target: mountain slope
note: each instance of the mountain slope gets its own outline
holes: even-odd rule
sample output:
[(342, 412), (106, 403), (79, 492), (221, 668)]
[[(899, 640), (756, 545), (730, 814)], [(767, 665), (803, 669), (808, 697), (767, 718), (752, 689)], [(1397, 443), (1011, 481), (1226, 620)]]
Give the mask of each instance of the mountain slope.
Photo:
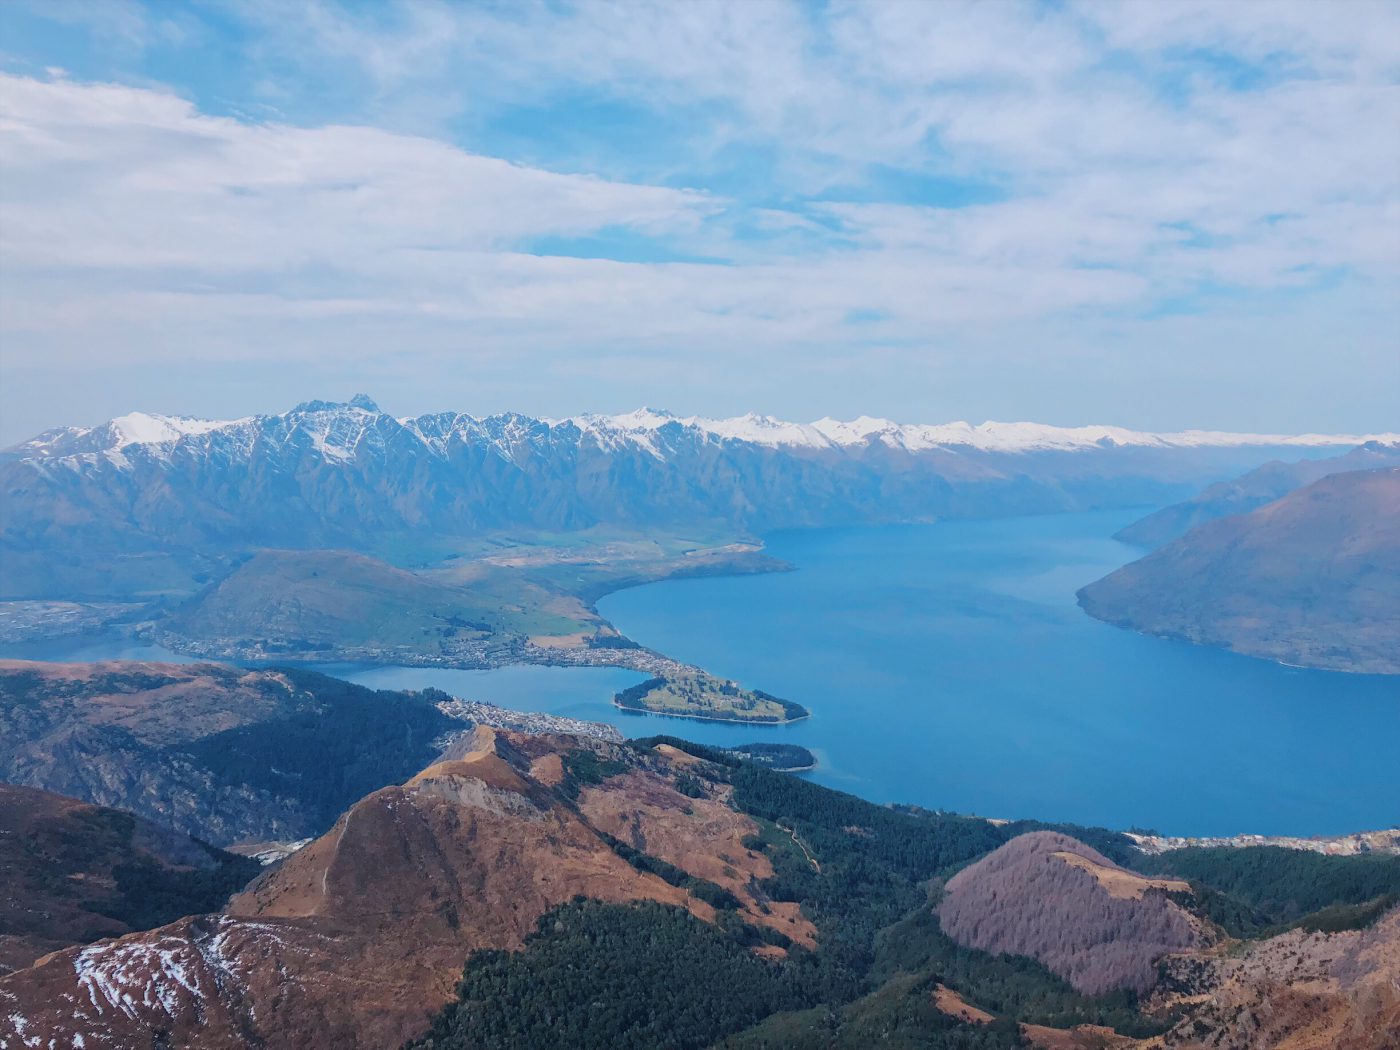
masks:
[(1079, 591), (1080, 605), (1091, 615), (1117, 625), (1304, 666), (1374, 673), (1400, 674), (1400, 468), (1332, 474), (1253, 512), (1213, 521)]
[(188, 914), (216, 909), (260, 871), (257, 862), (219, 851), (126, 813), (31, 788), (0, 783), (0, 959), (0, 975), (29, 965), (37, 958), (59, 948), (159, 925)]
[(1026, 955), (1036, 959), (1083, 991), (1094, 995), (1123, 987), (1145, 992), (1155, 981), (1157, 960), (1167, 954), (1199, 947), (1210, 940), (1202, 924), (1167, 896), (1171, 893), (1190, 893), (1187, 882), (1146, 878), (1121, 868), (1091, 848), (1067, 836), (1052, 832), (1032, 832), (1014, 839), (950, 879), (937, 913), (943, 930), (958, 943), (992, 953)]
[(213, 843), (302, 838), (320, 833), (350, 804), (369, 790), (418, 770), (436, 754), (435, 739), (465, 726), (436, 709), (435, 700), (422, 695), (373, 691), (308, 672), (242, 669), (214, 664), (165, 664), (118, 662), (73, 665), (0, 660), (0, 778), (118, 808)]
[(1041, 512), (1162, 501), (1258, 463), (1271, 449), (1344, 447), (1359, 440), (1351, 437), (1141, 433), (1106, 427), (1064, 429), (1030, 424), (902, 426), (878, 419), (796, 425), (759, 417), (722, 421), (677, 418), (650, 412), (546, 422), (514, 414), (479, 418), (449, 412), (398, 421), (359, 396), (348, 403), (307, 402), (284, 414), (220, 422), (132, 414), (95, 428), (53, 430), (0, 456), (0, 598), (95, 599), (189, 593), (229, 569), (234, 554), (260, 548), (341, 548), (379, 554), (400, 540), (406, 548), (450, 553), (461, 538), (495, 532), (569, 532), (601, 524), (649, 529), (710, 523), (741, 532), (782, 527)]
[(519, 949), (542, 915), (580, 895), (601, 902), (653, 901), (685, 908), (705, 922), (718, 918), (703, 881), (678, 885), (631, 862), (586, 816), (598, 769), (628, 768), (626, 783), (609, 787), (686, 826), (685, 856), (730, 853), (734, 894), (721, 902), (735, 920), (782, 927), (809, 944), (815, 933), (805, 919), (765, 912), (753, 886), (773, 873), (767, 859), (736, 841), (759, 829), (718, 802), (681, 795), (671, 784), (664, 758), (625, 760), (618, 746), (572, 738), (526, 737), (479, 729), (470, 747), (401, 785), (376, 791), (352, 807), (332, 830), (232, 900), (225, 915), (186, 919), (159, 930), (55, 955), (0, 982), (0, 1013), (24, 1031), (67, 1044), (79, 1033), (93, 1046), (136, 1048), (162, 1046), (393, 1047), (426, 1028), (430, 1013), (448, 1003), (468, 953), (483, 948)]
[(1157, 548), (1179, 537), (1198, 525), (1227, 516), (1252, 511), (1330, 474), (1400, 465), (1400, 444), (1375, 441), (1368, 443), (1341, 456), (1292, 462), (1272, 461), (1237, 478), (1214, 484), (1190, 499), (1164, 508), (1120, 530), (1114, 537), (1119, 540), (1148, 548)]
[[(930, 876), (987, 856), (950, 880), (942, 908), (974, 903), (973, 923), (1015, 933), (1019, 950), (1051, 950), (1053, 963), (1087, 976), (1135, 977), (1151, 957), (1179, 947), (1183, 912), (1163, 896), (1178, 887), (1130, 873), (1073, 838), (1041, 831), (1027, 836), (984, 820), (884, 808), (697, 745), (663, 739), (622, 744), (590, 738), (479, 729), (419, 775), (361, 798), (328, 832), (236, 895), (222, 913), (182, 919), (163, 928), (59, 952), (0, 980), (0, 1046), (83, 1046), (126, 1050), (396, 1048), (409, 1038), (435, 1050), (571, 1045), (696, 1050), (709, 1046), (896, 1047), (942, 1050), (1015, 1050), (1024, 1035), (1043, 1047), (1123, 1047), (1170, 1024), (1140, 1012), (1131, 994), (1085, 995), (1032, 959), (961, 947), (941, 928), (929, 898)], [(1305, 986), (1258, 980), (1270, 961), (1287, 962), (1299, 936), (1259, 943), (1244, 953), (1187, 953), (1160, 992), (1192, 1011), (1207, 1003), (1203, 1029), (1179, 1028), (1184, 1037), (1240, 1029), (1230, 1004), (1287, 1004), (1285, 994), (1307, 995), (1340, 1031), (1388, 1017), (1384, 994), (1400, 932), (1385, 919), (1371, 929), (1324, 937), (1309, 951)], [(1126, 837), (1084, 828), (1114, 856), (1133, 853)], [(1281, 1024), (1268, 1040), (1235, 1045), (1274, 1048), (1292, 1030)], [(1067, 889), (1062, 908), (1038, 891)], [(1345, 1045), (1383, 1050), (1382, 1036)]]

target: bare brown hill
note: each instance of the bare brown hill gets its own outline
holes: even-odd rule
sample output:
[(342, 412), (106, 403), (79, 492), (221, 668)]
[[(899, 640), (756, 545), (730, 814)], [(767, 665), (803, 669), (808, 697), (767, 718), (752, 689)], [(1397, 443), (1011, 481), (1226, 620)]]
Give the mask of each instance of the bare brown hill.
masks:
[(630, 864), (594, 822), (637, 829), (675, 864), (701, 879), (713, 872), (713, 858), (723, 853), (735, 875), (728, 881), (745, 919), (777, 925), (797, 940), (812, 943), (815, 932), (806, 920), (755, 898), (754, 881), (770, 872), (767, 860), (738, 841), (758, 828), (716, 799), (687, 797), (676, 790), (665, 758), (632, 758), (626, 775), (577, 779), (570, 770), (581, 750), (623, 772), (624, 751), (611, 744), (565, 737), (526, 737), (479, 728), (473, 748), (398, 785), (376, 791), (351, 808), (329, 832), (232, 900), (225, 914), (186, 919), (155, 931), (58, 953), (0, 982), (0, 1028), (68, 1046), (78, 1034), (92, 1047), (388, 1047), (420, 1033), (451, 997), (467, 956), (478, 948), (518, 948), (546, 911), (579, 895), (607, 902), (650, 900), (683, 906), (703, 920), (715, 919), (714, 907), (684, 889)]
[(1185, 1018), (1162, 1039), (1171, 1050), (1388, 1050), (1400, 1045), (1400, 909), (1394, 909), (1369, 929), (1327, 934), (1292, 931), (1229, 954), (1173, 960), (1167, 983), (1177, 982), (1176, 994), (1162, 996), (1160, 1004), (1191, 1003)]
[(1017, 837), (950, 879), (938, 911), (941, 928), (957, 942), (987, 952), (1031, 956), (1084, 992), (1096, 994), (1122, 987), (1144, 992), (1154, 983), (1158, 958), (1199, 946), (1210, 939), (1200, 922), (1168, 897), (1170, 892), (1190, 890), (1186, 883), (1146, 878), (1130, 873), (1079, 841), (1056, 832), (1033, 832)]
[(1088, 614), (1117, 625), (1303, 666), (1371, 673), (1400, 674), (1400, 468), (1333, 474), (1250, 513), (1213, 521), (1079, 591), (1079, 602)]
[(376, 787), (401, 780), (432, 760), (434, 740), (459, 724), (441, 713), (429, 699), (413, 694), (378, 692), (303, 671), (247, 670), (224, 665), (123, 662), (60, 664), (4, 660), (0, 662), (0, 780), (32, 786), (123, 810), (216, 844), (273, 839), (300, 839), (323, 832), (345, 808)]
[(0, 975), (26, 966), (51, 951), (162, 924), (189, 913), (217, 908), (258, 873), (258, 863), (225, 853), (125, 813), (31, 788), (0, 783)]

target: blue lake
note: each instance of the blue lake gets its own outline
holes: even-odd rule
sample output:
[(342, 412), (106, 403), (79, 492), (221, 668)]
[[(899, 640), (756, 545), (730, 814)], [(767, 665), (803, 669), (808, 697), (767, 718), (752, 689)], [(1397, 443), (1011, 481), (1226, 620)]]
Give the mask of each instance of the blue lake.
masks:
[(766, 730), (668, 721), (665, 730), (701, 740), (774, 739), (809, 745), (823, 762), (813, 779), (866, 797), (1003, 817), (1035, 817), (1191, 834), (1330, 834), (1400, 823), (1400, 679), (1307, 671), (1113, 628), (1080, 612), (1074, 591), (1139, 554), (1107, 537), (1138, 515), (1119, 511), (1048, 517), (787, 533), (769, 537), (769, 552), (798, 566), (797, 572), (764, 576), (670, 581), (610, 595), (599, 608), (626, 634), (651, 647), (808, 706), (811, 720)]
[[(781, 533), (768, 537), (769, 551), (798, 567), (788, 574), (667, 581), (609, 595), (599, 607), (626, 635), (668, 654), (806, 705), (814, 716), (793, 726), (742, 726), (629, 714), (611, 706), (611, 695), (644, 676), (617, 669), (522, 667), (483, 671), (332, 664), (316, 669), (381, 689), (436, 686), (458, 695), (517, 708), (610, 722), (632, 737), (664, 732), (711, 744), (782, 739), (812, 748), (821, 762), (811, 779), (870, 798), (983, 814), (1153, 828), (1170, 834), (1334, 834), (1400, 823), (1400, 679), (1306, 671), (1116, 629), (1085, 616), (1075, 605), (1075, 590), (1137, 556), (1138, 551), (1106, 538), (1139, 514), (1116, 511), (1034, 518)], [(88, 640), (7, 649), (6, 655), (43, 659), (183, 659), (163, 650)]]

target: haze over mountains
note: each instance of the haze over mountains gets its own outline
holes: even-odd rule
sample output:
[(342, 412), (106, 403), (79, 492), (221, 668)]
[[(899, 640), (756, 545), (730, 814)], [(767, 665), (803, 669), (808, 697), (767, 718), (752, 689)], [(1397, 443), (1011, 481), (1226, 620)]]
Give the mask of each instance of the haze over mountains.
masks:
[(1248, 512), (1285, 496), (1297, 489), (1331, 474), (1353, 471), (1379, 469), (1400, 465), (1400, 442), (1373, 440), (1340, 456), (1267, 463), (1239, 477), (1216, 483), (1189, 499), (1161, 509), (1119, 531), (1115, 538), (1144, 547), (1156, 548), (1182, 535), (1194, 527), (1219, 518)]

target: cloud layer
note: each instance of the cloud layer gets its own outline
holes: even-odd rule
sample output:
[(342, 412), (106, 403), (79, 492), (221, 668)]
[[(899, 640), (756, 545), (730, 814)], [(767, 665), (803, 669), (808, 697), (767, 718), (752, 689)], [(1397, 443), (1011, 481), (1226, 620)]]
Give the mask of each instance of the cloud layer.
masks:
[[(445, 392), (476, 394), (460, 408), (618, 409), (640, 396), (688, 411), (876, 412), (910, 418), (995, 414), (1161, 426), (1209, 425), (1275, 429), (1382, 426), (1377, 384), (1400, 381), (1396, 294), (1400, 286), (1400, 6), (1390, 3), (1304, 4), (795, 4), (750, 0), (736, 4), (306, 5), (44, 5), (5, 14), (22, 48), (0, 80), (0, 327), (6, 370), (29, 384), (11, 440), (46, 412), (57, 423), (76, 395), (94, 408), (237, 409), (192, 377), (240, 368), (269, 391), (307, 382), (388, 387), (407, 411), (438, 406)], [(167, 378), (158, 404), (109, 406), (102, 397), (133, 396), (119, 376)], [(90, 368), (94, 389), (75, 392), (70, 377)], [(78, 46), (106, 35), (100, 59)], [(217, 47), (236, 60), (200, 64)]]

